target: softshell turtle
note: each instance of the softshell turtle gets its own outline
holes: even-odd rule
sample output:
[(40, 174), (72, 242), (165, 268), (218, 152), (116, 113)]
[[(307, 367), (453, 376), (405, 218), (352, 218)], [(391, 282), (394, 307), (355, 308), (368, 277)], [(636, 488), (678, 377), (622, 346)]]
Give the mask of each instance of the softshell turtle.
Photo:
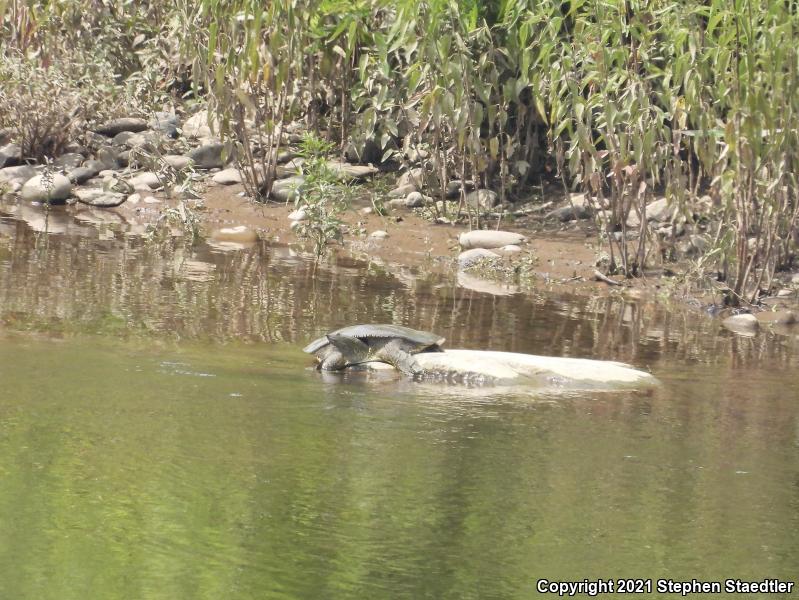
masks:
[(350, 366), (367, 362), (384, 362), (392, 365), (404, 373), (412, 375), (423, 371), (412, 355), (422, 352), (440, 352), (445, 339), (433, 333), (415, 330), (407, 327), (389, 324), (365, 324), (345, 327), (330, 333), (310, 343), (302, 351), (316, 355), (319, 362), (319, 368), (323, 370), (339, 370)]

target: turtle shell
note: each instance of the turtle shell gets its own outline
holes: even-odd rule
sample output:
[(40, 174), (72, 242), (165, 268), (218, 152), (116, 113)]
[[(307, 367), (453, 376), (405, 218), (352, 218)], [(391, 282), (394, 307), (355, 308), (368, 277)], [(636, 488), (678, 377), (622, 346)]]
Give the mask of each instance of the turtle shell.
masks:
[[(429, 332), (421, 331), (398, 325), (390, 324), (361, 324), (342, 328), (330, 333), (357, 338), (368, 344), (369, 340), (374, 340), (392, 338), (401, 338), (422, 350), (426, 348), (444, 344), (445, 338)], [(329, 344), (327, 337), (323, 336), (312, 342), (302, 350), (307, 353), (315, 353)]]

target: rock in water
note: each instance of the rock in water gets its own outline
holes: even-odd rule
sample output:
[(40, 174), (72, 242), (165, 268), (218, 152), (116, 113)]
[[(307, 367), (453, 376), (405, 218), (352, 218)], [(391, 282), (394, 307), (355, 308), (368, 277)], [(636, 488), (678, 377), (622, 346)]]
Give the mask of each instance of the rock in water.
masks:
[(755, 335), (759, 328), (759, 323), (756, 317), (751, 314), (739, 314), (727, 318), (722, 321), (722, 325), (729, 330), (740, 335), (750, 337)]
[(553, 384), (564, 389), (572, 385), (582, 389), (607, 389), (637, 387), (650, 387), (658, 385), (658, 380), (648, 373), (618, 362), (575, 358), (540, 356), (506, 352), (455, 349), (442, 352), (421, 353), (414, 356), (426, 374), (471, 374), (482, 375), (497, 383), (521, 384), (536, 387), (546, 387)]
[(128, 117), (113, 119), (104, 123), (95, 129), (96, 132), (107, 136), (114, 136), (123, 131), (136, 132), (147, 130), (147, 123), (144, 119)]
[(467, 268), (483, 260), (496, 260), (501, 258), (499, 255), (489, 250), (481, 248), (473, 248), (460, 253), (458, 259), (459, 268)]
[(31, 202), (56, 203), (63, 203), (70, 196), (72, 189), (72, 184), (66, 176), (57, 173), (52, 175), (50, 183), (46, 183), (43, 175), (38, 175), (30, 179), (22, 186), (21, 195), (22, 199)]
[(259, 238), (257, 233), (251, 229), (243, 225), (218, 229), (212, 232), (211, 237), (213, 240), (221, 242), (229, 242), (243, 244), (248, 244), (256, 242)]
[(511, 232), (503, 231), (476, 230), (463, 233), (459, 236), (459, 242), (462, 248), (466, 249), (475, 248), (483, 248), (488, 249), (499, 248), (509, 245), (519, 245), (526, 241), (526, 237), (520, 234)]
[(126, 194), (117, 193), (94, 188), (95, 189), (78, 189), (74, 191), (73, 195), (79, 199), (79, 201), (85, 204), (101, 208), (108, 208), (118, 206), (124, 203), (128, 197)]

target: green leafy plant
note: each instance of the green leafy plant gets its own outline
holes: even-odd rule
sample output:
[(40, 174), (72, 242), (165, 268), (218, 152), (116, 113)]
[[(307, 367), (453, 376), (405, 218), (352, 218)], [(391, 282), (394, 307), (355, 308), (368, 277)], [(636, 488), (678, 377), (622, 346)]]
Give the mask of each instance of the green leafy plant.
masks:
[(302, 168), (304, 180), (296, 195), (295, 206), (305, 212), (307, 218), (299, 222), (296, 231), (298, 235), (312, 241), (316, 257), (322, 257), (328, 244), (333, 240), (341, 241), (343, 236), (343, 222), (340, 217), (350, 206), (353, 194), (353, 188), (344, 182), (336, 171), (330, 168), (326, 157), (335, 145), (308, 133), (303, 139), (299, 154), (303, 159)]

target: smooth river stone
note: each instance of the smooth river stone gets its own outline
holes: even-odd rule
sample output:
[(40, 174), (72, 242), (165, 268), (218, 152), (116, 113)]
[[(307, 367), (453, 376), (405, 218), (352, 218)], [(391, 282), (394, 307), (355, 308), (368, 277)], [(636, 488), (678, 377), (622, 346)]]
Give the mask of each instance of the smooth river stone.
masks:
[[(564, 357), (541, 356), (508, 352), (461, 349), (446, 349), (442, 352), (420, 353), (415, 355), (417, 362), (429, 375), (465, 379), (482, 378), (496, 384), (522, 385), (537, 388), (550, 386), (555, 382), (560, 389), (568, 388), (570, 384), (579, 389), (597, 388), (602, 389), (650, 387), (658, 385), (658, 380), (650, 374), (620, 362)], [(376, 364), (377, 369), (384, 369), (383, 364)]]
[(211, 234), (211, 239), (220, 242), (231, 242), (243, 244), (250, 244), (258, 241), (259, 238), (257, 232), (245, 226), (233, 226), (214, 230)]
[(114, 136), (124, 131), (131, 132), (137, 132), (147, 130), (147, 123), (144, 119), (128, 117), (110, 120), (104, 123), (95, 129), (96, 132), (107, 136)]
[(740, 335), (751, 337), (755, 335), (759, 328), (759, 323), (756, 317), (751, 314), (739, 314), (727, 318), (722, 321), (722, 325), (729, 330)]
[(63, 203), (70, 196), (72, 189), (72, 183), (66, 176), (57, 173), (52, 175), (52, 181), (48, 189), (45, 187), (42, 175), (38, 175), (26, 181), (21, 190), (21, 199), (31, 202)]
[(228, 168), (213, 174), (212, 180), (216, 183), (223, 185), (230, 185), (240, 183), (242, 182), (242, 176), (240, 172), (237, 168)]
[(459, 243), (463, 249), (477, 248), (492, 249), (510, 245), (519, 245), (525, 242), (527, 238), (521, 234), (504, 231), (476, 230), (463, 233), (459, 236)]

